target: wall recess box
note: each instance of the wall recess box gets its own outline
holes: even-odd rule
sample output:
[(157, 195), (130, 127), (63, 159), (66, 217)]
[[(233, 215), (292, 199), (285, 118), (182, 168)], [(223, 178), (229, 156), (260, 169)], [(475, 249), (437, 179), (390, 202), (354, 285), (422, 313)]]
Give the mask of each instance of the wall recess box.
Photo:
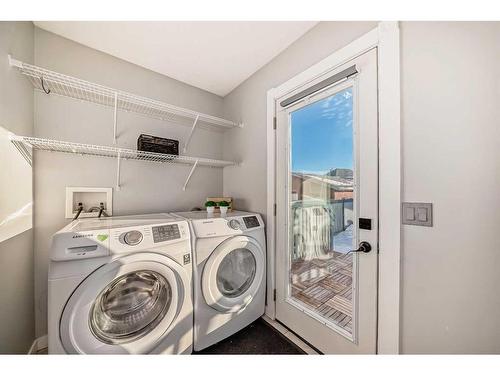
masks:
[[(104, 205), (105, 211), (108, 216), (112, 216), (112, 188), (96, 187), (66, 187), (66, 201), (65, 216), (68, 220), (74, 218), (78, 210), (78, 205), (81, 201), (83, 205), (83, 210), (79, 216), (79, 218), (83, 218), (98, 217), (98, 209), (94, 210), (100, 206), (101, 201)], [(94, 208), (93, 212), (87, 212), (92, 208)]]

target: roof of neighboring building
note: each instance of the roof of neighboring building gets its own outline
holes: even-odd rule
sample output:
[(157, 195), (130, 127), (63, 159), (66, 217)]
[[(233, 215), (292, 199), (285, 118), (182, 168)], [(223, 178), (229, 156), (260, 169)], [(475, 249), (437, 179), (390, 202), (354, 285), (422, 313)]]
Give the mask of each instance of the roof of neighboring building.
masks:
[(299, 178), (302, 180), (313, 181), (319, 184), (327, 184), (332, 189), (336, 191), (353, 191), (353, 180), (335, 176), (319, 175), (312, 174), (306, 173), (293, 172), (292, 175), (294, 177)]

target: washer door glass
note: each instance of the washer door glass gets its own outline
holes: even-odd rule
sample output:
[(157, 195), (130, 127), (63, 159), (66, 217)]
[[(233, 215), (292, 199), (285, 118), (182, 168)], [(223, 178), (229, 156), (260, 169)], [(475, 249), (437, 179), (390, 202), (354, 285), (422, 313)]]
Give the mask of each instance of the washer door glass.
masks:
[(233, 250), (224, 257), (220, 264), (216, 274), (216, 278), (217, 286), (221, 294), (226, 297), (233, 298), (237, 297), (245, 293), (252, 284), (256, 273), (256, 261), (252, 252), (245, 248), (239, 248), (234, 250)]
[(135, 340), (153, 330), (163, 318), (168, 310), (172, 300), (172, 288), (166, 278), (157, 272), (149, 270), (141, 270), (124, 274), (106, 286), (97, 297), (90, 311), (90, 327), (92, 332), (100, 341), (110, 344), (119, 344)]

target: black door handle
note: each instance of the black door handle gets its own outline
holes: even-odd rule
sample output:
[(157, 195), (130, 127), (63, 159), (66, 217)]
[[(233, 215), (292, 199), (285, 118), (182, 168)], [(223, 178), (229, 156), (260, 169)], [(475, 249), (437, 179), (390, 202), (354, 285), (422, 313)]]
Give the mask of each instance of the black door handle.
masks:
[(346, 255), (350, 253), (357, 252), (369, 253), (372, 249), (372, 248), (369, 242), (364, 241), (360, 243), (358, 249), (356, 250), (352, 250), (346, 253)]

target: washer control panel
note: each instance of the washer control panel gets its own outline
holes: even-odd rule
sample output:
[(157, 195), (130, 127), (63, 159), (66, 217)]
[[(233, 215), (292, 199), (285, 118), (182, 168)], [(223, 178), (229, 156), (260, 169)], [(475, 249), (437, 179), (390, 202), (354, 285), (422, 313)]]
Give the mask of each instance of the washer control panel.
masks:
[(181, 238), (180, 232), (178, 224), (173, 224), (169, 225), (165, 225), (157, 226), (152, 227), (153, 239), (154, 243), (168, 241)]
[(105, 257), (140, 251), (167, 252), (181, 264), (190, 264), (191, 244), (191, 235), (188, 221), (163, 214), (156, 215), (135, 215), (103, 219), (84, 219), (71, 223), (53, 235), (50, 257), (51, 261), (62, 261), (89, 258)]
[(120, 253), (134, 251), (148, 250), (166, 246), (170, 246), (177, 243), (190, 242), (190, 235), (188, 222), (183, 221), (177, 221), (175, 222), (160, 222), (156, 224), (145, 225), (123, 228), (113, 228), (110, 232), (110, 247), (111, 253)]

